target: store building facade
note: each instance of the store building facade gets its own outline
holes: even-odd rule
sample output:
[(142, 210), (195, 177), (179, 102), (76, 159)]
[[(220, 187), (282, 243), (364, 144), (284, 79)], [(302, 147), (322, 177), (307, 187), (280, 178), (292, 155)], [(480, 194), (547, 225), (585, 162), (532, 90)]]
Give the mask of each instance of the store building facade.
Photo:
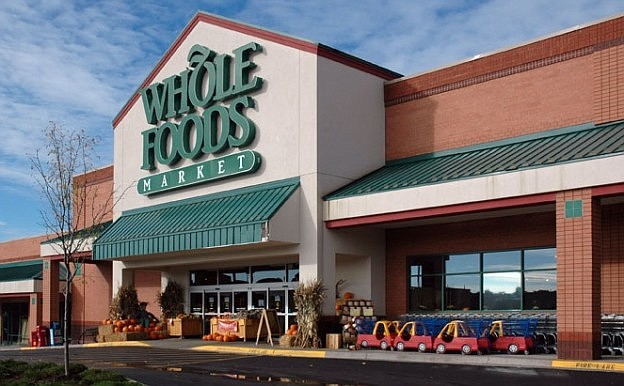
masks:
[[(384, 164), (384, 125), (383, 82), (399, 77), (395, 73), (326, 47), (198, 12), (114, 121), (115, 161), (115, 189), (119, 194), (112, 226), (95, 242), (94, 258), (99, 261), (113, 260), (113, 288), (132, 283), (136, 272), (154, 271), (151, 283), (161, 284), (173, 279), (184, 286), (189, 294), (188, 311), (208, 318), (251, 308), (276, 308), (282, 328), (294, 320), (293, 292), (300, 282), (321, 277), (333, 298), (336, 278), (350, 279), (351, 291), (374, 302), (383, 310), (385, 286), (384, 267), (384, 233), (374, 229), (345, 236), (324, 227), (322, 196)], [(334, 304), (326, 304), (326, 314), (334, 313)]]
[[(321, 278), (328, 290), (328, 299), (347, 291), (372, 302), (376, 314), (395, 319), (406, 314), (548, 313), (557, 319), (558, 357), (568, 359), (600, 358), (601, 315), (624, 313), (624, 100), (624, 16), (615, 17), (425, 73), (405, 77), (325, 46), (207, 14), (198, 12), (114, 120), (114, 189), (116, 197), (112, 223), (93, 246), (93, 264), (111, 267), (101, 280), (113, 294), (123, 285), (132, 283), (153, 308), (156, 294), (172, 279), (183, 285), (188, 293), (187, 312), (207, 318), (254, 308), (275, 308), (284, 327), (295, 319), (292, 291), (303, 281)], [(334, 302), (325, 302), (324, 315), (334, 316)]]

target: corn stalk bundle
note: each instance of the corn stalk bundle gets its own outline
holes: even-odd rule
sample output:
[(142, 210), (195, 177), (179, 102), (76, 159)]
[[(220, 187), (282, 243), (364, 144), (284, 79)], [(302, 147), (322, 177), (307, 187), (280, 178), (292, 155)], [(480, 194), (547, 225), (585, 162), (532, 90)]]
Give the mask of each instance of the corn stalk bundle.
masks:
[(326, 289), (321, 281), (317, 279), (309, 282), (301, 282), (295, 291), (294, 296), (295, 305), (297, 309), (297, 316), (298, 328), (295, 341), (295, 345), (304, 348), (310, 348), (308, 347), (319, 348), (321, 345), (321, 341), (318, 335), (318, 321), (321, 315), (323, 302), (326, 296)]

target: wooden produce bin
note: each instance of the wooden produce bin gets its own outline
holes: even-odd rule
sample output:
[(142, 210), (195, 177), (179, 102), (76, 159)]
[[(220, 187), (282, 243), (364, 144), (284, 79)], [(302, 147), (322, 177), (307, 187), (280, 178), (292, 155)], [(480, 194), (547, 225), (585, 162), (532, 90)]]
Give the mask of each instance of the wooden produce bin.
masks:
[[(237, 325), (235, 333), (241, 338), (245, 341), (248, 339), (252, 339), (256, 338), (260, 320), (258, 319), (231, 319), (228, 321), (236, 321)], [(219, 319), (214, 316), (211, 320), (211, 328), (210, 330), (211, 334), (218, 333), (224, 333), (229, 332), (219, 328)]]
[(168, 331), (170, 336), (178, 336), (183, 338), (189, 336), (202, 336), (202, 323), (201, 319), (195, 318), (176, 318), (174, 319), (169, 319), (169, 322), (167, 323)]

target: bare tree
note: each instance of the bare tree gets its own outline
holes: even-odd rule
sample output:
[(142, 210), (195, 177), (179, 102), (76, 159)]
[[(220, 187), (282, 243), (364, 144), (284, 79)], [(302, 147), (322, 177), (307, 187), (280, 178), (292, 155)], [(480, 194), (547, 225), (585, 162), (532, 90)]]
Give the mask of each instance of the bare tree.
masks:
[(76, 130), (52, 122), (43, 130), (46, 140), (45, 146), (30, 157), (32, 171), (47, 205), (41, 212), (43, 224), (51, 238), (50, 244), (58, 255), (62, 257), (65, 270), (65, 285), (62, 292), (64, 297), (63, 335), (65, 374), (69, 374), (69, 339), (68, 334), (69, 306), (71, 302), (71, 288), (79, 266), (89, 254), (93, 240), (101, 232), (105, 220), (109, 218), (112, 212), (112, 192), (97, 192), (97, 186), (92, 185), (86, 176), (88, 172), (93, 170), (94, 149), (97, 142), (96, 138), (89, 137), (83, 129)]

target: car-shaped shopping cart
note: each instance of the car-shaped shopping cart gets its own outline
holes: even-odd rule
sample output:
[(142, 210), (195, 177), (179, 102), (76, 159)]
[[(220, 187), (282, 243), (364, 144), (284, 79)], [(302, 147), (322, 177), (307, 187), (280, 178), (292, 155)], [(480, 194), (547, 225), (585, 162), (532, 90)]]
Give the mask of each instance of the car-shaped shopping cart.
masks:
[(398, 322), (386, 320), (375, 322), (372, 333), (359, 333), (357, 339), (357, 347), (367, 348), (376, 347), (385, 350), (393, 347), (394, 340), (397, 336), (398, 330)]
[(527, 320), (518, 320), (512, 321), (496, 320), (491, 323), (488, 328), (484, 330), (484, 335), (489, 339), (489, 349), (492, 351), (505, 351), (509, 354), (515, 354), (522, 352), (526, 355), (530, 354), (534, 349), (535, 345), (533, 337), (535, 321)]
[(434, 338), (426, 326), (422, 321), (408, 321), (402, 326), (394, 340), (394, 348), (399, 351), (403, 351), (409, 349), (415, 349), (421, 352), (425, 352), (432, 351)]
[(489, 339), (486, 337), (478, 336), (475, 332), (465, 321), (459, 320), (454, 320), (447, 323), (442, 329), (436, 337), (433, 344), (436, 353), (441, 354), (448, 352), (458, 351), (465, 355), (473, 353), (481, 354), (489, 350)]

